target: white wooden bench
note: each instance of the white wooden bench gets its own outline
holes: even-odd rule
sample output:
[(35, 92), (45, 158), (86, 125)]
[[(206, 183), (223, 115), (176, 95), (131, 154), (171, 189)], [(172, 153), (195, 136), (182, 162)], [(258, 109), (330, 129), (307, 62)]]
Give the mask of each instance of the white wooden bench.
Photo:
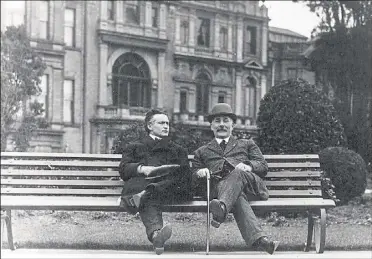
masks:
[[(123, 181), (119, 178), (118, 167), (121, 155), (101, 154), (47, 153), (7, 152), (1, 152), (1, 208), (4, 213), (2, 217), (6, 223), (9, 249), (14, 250), (11, 216), (12, 210), (54, 210), (77, 211), (121, 211), (118, 200), (122, 189)], [(335, 206), (334, 200), (322, 198), (321, 182), (320, 178), (321, 174), (318, 155), (265, 155), (270, 170), (264, 180), (269, 189), (270, 197), (267, 201), (252, 201), (251, 206), (256, 211), (279, 211), (308, 212), (308, 233), (304, 251), (309, 251), (314, 237), (316, 251), (320, 253), (324, 252), (326, 232), (326, 210)], [(196, 196), (192, 201), (175, 204), (164, 205), (164, 212), (205, 212), (209, 210), (208, 202)], [(210, 224), (206, 224), (206, 252), (209, 253), (209, 234)], [(210, 214), (207, 212), (207, 222), (210, 222)]]

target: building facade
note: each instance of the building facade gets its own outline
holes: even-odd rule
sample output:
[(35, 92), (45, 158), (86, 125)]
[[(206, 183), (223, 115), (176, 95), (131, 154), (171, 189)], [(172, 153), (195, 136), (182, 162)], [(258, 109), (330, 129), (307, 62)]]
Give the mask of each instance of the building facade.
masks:
[(176, 124), (180, 122), (196, 127), (208, 128), (206, 117), (213, 105), (219, 102), (228, 102), (238, 116), (236, 129), (256, 133), (256, 119), (260, 101), (271, 85), (272, 67), (268, 56), (269, 34), (267, 7), (259, 5), (259, 1), (24, 1), (24, 20), (31, 39), (32, 47), (42, 55), (48, 67), (42, 79), (41, 87), (43, 91), (37, 98), (46, 105), (45, 115), (50, 124), (50, 128), (44, 132), (54, 145), (46, 143), (35, 151), (60, 152), (106, 153), (110, 151), (114, 139), (120, 130), (134, 122), (143, 120), (145, 112), (152, 107), (166, 110)]

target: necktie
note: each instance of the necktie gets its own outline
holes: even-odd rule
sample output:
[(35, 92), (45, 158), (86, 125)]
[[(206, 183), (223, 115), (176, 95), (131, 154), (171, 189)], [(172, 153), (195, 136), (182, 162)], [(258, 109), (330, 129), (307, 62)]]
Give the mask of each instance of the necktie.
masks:
[(227, 145), (225, 140), (222, 140), (220, 144), (221, 149), (224, 151), (226, 147), (226, 145)]

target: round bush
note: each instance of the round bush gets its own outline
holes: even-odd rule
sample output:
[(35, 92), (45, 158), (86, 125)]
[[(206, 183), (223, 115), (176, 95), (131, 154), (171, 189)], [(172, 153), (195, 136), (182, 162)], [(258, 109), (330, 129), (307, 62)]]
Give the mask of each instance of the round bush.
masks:
[(331, 146), (342, 146), (346, 144), (343, 126), (337, 116), (334, 108), (331, 102), (323, 92), (307, 82), (301, 79), (283, 81), (277, 85), (272, 87), (262, 100), (260, 106), (258, 115), (257, 124), (260, 129), (259, 141), (260, 147), (264, 153), (273, 154), (290, 153), (288, 154), (311, 153), (317, 153), (322, 149)]
[(364, 194), (367, 184), (367, 165), (361, 156), (355, 152), (346, 148), (338, 147), (329, 147), (322, 150), (319, 154), (320, 162), (322, 170), (325, 172), (326, 176), (330, 178), (332, 183), (335, 187), (334, 189), (336, 196), (340, 201), (341, 203), (345, 203), (353, 198)]

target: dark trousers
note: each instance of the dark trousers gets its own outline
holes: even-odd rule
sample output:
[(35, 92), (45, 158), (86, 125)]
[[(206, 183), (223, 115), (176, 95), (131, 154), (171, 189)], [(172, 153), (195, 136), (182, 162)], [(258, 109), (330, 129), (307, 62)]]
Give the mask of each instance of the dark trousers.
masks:
[(251, 173), (247, 173), (239, 169), (235, 169), (221, 179), (216, 179), (212, 177), (211, 186), (211, 199), (216, 198), (225, 204), (228, 212), (232, 212), (236, 221), (241, 234), (247, 245), (250, 246), (258, 239), (263, 236), (266, 236), (261, 227), (258, 220), (253, 211), (248, 200), (257, 200), (256, 192), (254, 187), (255, 183), (253, 182), (255, 180)]
[(152, 234), (155, 230), (159, 230), (163, 227), (162, 204), (168, 204), (181, 201), (190, 200), (190, 192), (186, 193), (180, 193), (170, 192), (165, 190), (164, 192), (160, 193), (156, 192), (156, 191), (149, 195), (146, 199), (142, 205), (139, 210), (139, 214), (143, 223), (145, 227), (147, 236), (150, 242), (152, 242)]

